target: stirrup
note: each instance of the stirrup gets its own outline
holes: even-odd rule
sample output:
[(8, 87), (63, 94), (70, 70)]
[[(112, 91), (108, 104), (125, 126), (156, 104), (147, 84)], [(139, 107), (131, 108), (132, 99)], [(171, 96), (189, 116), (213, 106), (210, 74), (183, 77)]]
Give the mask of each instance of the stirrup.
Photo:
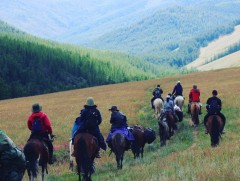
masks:
[(100, 152), (97, 152), (96, 156), (94, 157), (98, 158), (101, 158)]

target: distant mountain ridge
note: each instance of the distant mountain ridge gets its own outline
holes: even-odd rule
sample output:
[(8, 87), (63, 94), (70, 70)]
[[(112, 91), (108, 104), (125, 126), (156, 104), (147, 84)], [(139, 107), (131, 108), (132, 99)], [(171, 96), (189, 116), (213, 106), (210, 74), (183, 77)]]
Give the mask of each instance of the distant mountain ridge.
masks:
[(1, 19), (34, 35), (57, 41), (81, 45), (92, 48), (117, 51), (133, 55), (142, 57), (147, 61), (157, 64), (167, 63), (176, 66), (181, 67), (189, 63), (198, 58), (200, 47), (204, 47), (210, 42), (225, 34), (231, 33), (235, 25), (240, 24), (240, 0), (235, 0), (231, 1), (225, 0), (201, 0), (197, 1), (189, 0), (161, 0), (157, 1), (151, 0), (141, 0), (137, 1), (125, 0), (118, 0), (114, 1), (106, 0), (100, 2), (96, 0), (84, 0), (80, 2), (76, 0), (69, 1), (65, 0), (51, 0), (43, 2), (39, 0), (32, 1), (30, 0), (2, 0), (0, 3), (0, 19)]

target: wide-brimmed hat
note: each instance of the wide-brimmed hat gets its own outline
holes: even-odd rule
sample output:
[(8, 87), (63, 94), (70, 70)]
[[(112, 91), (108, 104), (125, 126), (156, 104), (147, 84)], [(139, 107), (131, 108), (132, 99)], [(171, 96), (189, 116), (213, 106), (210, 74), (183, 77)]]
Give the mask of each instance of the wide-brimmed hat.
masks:
[(88, 97), (85, 104), (87, 106), (95, 106), (94, 99), (92, 97)]
[(119, 111), (117, 107), (118, 106), (113, 105), (113, 106), (110, 107), (112, 108), (109, 108), (109, 111)]
[(37, 103), (36, 103), (32, 105), (32, 112), (35, 113), (40, 112), (42, 110), (42, 106), (41, 106)]

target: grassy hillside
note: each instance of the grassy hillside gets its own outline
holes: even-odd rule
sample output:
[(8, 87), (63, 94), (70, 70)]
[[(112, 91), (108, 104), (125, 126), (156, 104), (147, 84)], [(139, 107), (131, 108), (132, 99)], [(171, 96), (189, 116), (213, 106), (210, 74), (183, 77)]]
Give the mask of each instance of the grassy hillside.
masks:
[[(235, 60), (236, 62), (237, 60), (238, 55), (233, 55), (228, 58), (225, 56), (239, 50), (240, 48), (239, 44), (240, 44), (240, 25), (236, 26), (234, 32), (228, 35), (222, 36), (220, 37), (216, 40), (210, 43), (205, 47), (200, 49), (200, 54), (198, 58), (194, 61), (187, 65), (186, 68), (196, 68), (201, 70), (205, 70), (214, 69), (214, 64), (218, 64), (219, 65), (215, 68), (223, 67), (221, 68), (227, 67), (225, 68), (229, 67), (227, 62), (229, 62), (229, 66), (233, 65)], [(238, 44), (238, 48), (231, 52), (227, 52), (234, 44)], [(221, 58), (222, 59), (213, 63), (214, 60)], [(209, 69), (205, 69), (204, 67), (209, 67)], [(226, 63), (221, 63), (222, 61)], [(223, 56), (219, 55), (223, 54)]]
[[(184, 118), (183, 122), (179, 124), (179, 130), (167, 143), (166, 147), (160, 148), (159, 143), (159, 138), (150, 145), (146, 145), (143, 159), (133, 160), (133, 153), (127, 152), (124, 159), (123, 170), (118, 171), (116, 165), (114, 155), (108, 156), (109, 150), (102, 152), (102, 158), (96, 160), (96, 172), (93, 176), (93, 180), (202, 180), (239, 180), (240, 176), (239, 171), (239, 151), (240, 153), (239, 140), (240, 119), (239, 108), (240, 104), (239, 100), (240, 68), (233, 68), (201, 73), (203, 72), (152, 80), (124, 83), (62, 92), (37, 96), (0, 101), (0, 107), (1, 129), (5, 131), (14, 141), (18, 145), (24, 145), (30, 133), (26, 125), (27, 118), (30, 113), (32, 104), (38, 101), (43, 107), (43, 111), (47, 113), (52, 122), (54, 131), (57, 137), (54, 143), (55, 148), (63, 148), (59, 151), (55, 151), (58, 159), (58, 163), (49, 167), (49, 174), (46, 180), (59, 180), (66, 181), (77, 180), (77, 175), (68, 170), (67, 149), (64, 148), (67, 144), (70, 137), (72, 125), (80, 110), (83, 106), (88, 96), (93, 96), (98, 107), (102, 114), (103, 120), (100, 128), (105, 138), (106, 138), (110, 128), (110, 115), (108, 108), (114, 104), (127, 115), (129, 125), (138, 124), (151, 127), (157, 132), (157, 123), (153, 116), (153, 111), (150, 107), (151, 90), (158, 84), (161, 84), (164, 92), (164, 98), (171, 91), (177, 80), (181, 81), (184, 88), (184, 95), (186, 98), (184, 110)], [(210, 136), (204, 134), (204, 129), (202, 124), (196, 129), (192, 129), (190, 121), (190, 116), (186, 114), (186, 107), (188, 92), (191, 88), (193, 84), (197, 84), (201, 91), (201, 99), (204, 108), (207, 99), (211, 94), (212, 89), (217, 89), (223, 102), (223, 107), (222, 111), (227, 117), (226, 129), (219, 147), (214, 149), (210, 147)], [(200, 116), (202, 121), (206, 110), (203, 108), (203, 115)]]
[(156, 77), (162, 77), (168, 75), (176, 74), (182, 72), (164, 64), (159, 66), (147, 62), (139, 58), (119, 53), (107, 51), (101, 51), (88, 49), (66, 44), (60, 44), (55, 42), (42, 39), (26, 34), (0, 21), (0, 55), (1, 53), (0, 62), (1, 69), (0, 72), (0, 88), (1, 92), (0, 99), (12, 98), (60, 91), (106, 84), (150, 79)]

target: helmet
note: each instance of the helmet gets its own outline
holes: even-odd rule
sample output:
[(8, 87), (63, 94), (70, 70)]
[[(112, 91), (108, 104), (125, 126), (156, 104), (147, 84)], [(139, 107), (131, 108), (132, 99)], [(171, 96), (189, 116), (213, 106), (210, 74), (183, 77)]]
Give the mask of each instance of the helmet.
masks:
[(88, 97), (85, 104), (87, 106), (94, 106), (95, 105), (94, 100), (92, 97)]

